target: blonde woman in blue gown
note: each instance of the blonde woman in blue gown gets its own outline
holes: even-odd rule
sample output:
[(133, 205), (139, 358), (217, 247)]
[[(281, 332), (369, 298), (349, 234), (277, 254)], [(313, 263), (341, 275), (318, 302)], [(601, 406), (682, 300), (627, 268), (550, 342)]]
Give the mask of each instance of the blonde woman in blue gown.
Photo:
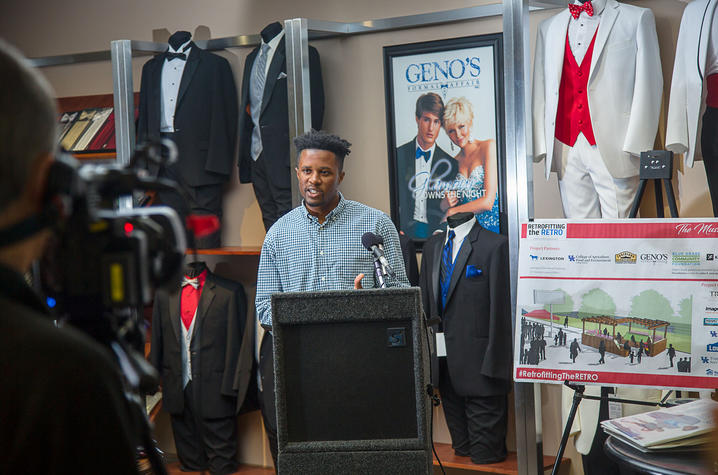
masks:
[(471, 103), (464, 97), (450, 99), (445, 108), (442, 120), (444, 130), (452, 142), (461, 149), (454, 159), (458, 162), (458, 172), (451, 187), (452, 191), (448, 193), (442, 204), (447, 216), (462, 212), (473, 212), (481, 227), (499, 233), (499, 215), (497, 194), (498, 190), (496, 144), (494, 139), (482, 140), (474, 139), (471, 135), (474, 113)]

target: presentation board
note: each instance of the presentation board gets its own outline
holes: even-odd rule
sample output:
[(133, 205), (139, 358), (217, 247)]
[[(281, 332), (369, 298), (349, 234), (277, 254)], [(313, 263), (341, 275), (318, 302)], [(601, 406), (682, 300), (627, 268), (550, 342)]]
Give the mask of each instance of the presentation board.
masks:
[(718, 219), (657, 219), (605, 220), (540, 220), (521, 224), (514, 364), (516, 382), (561, 383), (566, 380), (589, 384), (701, 389), (718, 387), (718, 230)]

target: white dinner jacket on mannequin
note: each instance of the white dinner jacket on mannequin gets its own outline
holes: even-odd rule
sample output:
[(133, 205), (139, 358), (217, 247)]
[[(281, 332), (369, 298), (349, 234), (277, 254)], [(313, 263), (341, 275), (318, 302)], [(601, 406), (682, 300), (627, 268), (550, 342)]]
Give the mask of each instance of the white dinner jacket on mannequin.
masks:
[[(607, 0), (596, 35), (590, 70), (587, 94), (592, 124), (598, 150), (613, 178), (627, 178), (638, 175), (640, 152), (653, 149), (658, 123), (663, 84), (658, 43), (653, 13), (648, 9), (619, 3), (614, 0)], [(546, 160), (546, 179), (551, 171), (559, 171), (560, 164), (553, 160), (555, 125), (568, 24), (571, 16), (567, 8), (540, 23), (537, 39), (534, 66), (533, 91), (533, 117), (534, 161)]]
[[(713, 18), (718, 0), (695, 0), (688, 4), (683, 13), (677, 44), (670, 96), (666, 134), (666, 148), (676, 153), (684, 153), (685, 164), (691, 168), (695, 160), (700, 160), (700, 141), (697, 136), (699, 128), (705, 93), (700, 75), (705, 73), (708, 44)], [(698, 68), (700, 64), (701, 70), (700, 74)]]

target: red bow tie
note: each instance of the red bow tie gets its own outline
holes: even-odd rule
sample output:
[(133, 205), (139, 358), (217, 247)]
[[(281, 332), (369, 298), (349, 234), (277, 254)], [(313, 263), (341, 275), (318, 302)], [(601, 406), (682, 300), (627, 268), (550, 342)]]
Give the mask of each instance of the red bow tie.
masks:
[(588, 16), (593, 16), (594, 11), (593, 6), (590, 0), (588, 0), (581, 5), (569, 4), (568, 7), (570, 12), (574, 19), (578, 19), (582, 11), (585, 11)]

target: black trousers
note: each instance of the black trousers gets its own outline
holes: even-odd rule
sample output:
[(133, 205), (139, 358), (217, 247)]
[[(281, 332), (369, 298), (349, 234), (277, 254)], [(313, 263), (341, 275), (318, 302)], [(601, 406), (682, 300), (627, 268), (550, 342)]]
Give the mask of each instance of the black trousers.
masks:
[(201, 417), (198, 408), (198, 387), (194, 387), (191, 380), (184, 389), (184, 410), (180, 415), (171, 415), (171, 424), (178, 456), (183, 470), (192, 471), (209, 470), (211, 474), (228, 474), (236, 471), (238, 467), (237, 456), (237, 422), (234, 416), (224, 418), (208, 419)]
[[(217, 216), (221, 223), (222, 213), (223, 184), (216, 184), (193, 187), (186, 184), (182, 181), (180, 176), (171, 169), (161, 169), (158, 177), (170, 179), (178, 183), (179, 192), (171, 191), (161, 191), (157, 193), (155, 204), (160, 204), (168, 206), (175, 210), (184, 224), (188, 215), (192, 214), (205, 215), (211, 214)], [(216, 248), (221, 246), (221, 229), (209, 235), (195, 239), (188, 235), (188, 245), (192, 245), (193, 239), (195, 247), (199, 249)]]
[(278, 452), (277, 427), (276, 408), (273, 360), (273, 338), (271, 334), (265, 334), (260, 347), (260, 351), (259, 372), (262, 384), (262, 390), (260, 390), (259, 397), (260, 408), (269, 444), (270, 451), (276, 471)]
[(703, 116), (701, 135), (701, 147), (706, 175), (713, 208), (714, 216), (718, 218), (718, 109), (707, 107)]
[(440, 379), (439, 386), (443, 408), (452, 441), (452, 445), (457, 455), (471, 457), (472, 462), (479, 464), (493, 463), (503, 461), (507, 456), (506, 439), (508, 415), (508, 405), (506, 395), (479, 397), (471, 397), (461, 396), (456, 393), (450, 379), (446, 358), (441, 357), (440, 362)]
[(291, 171), (289, 165), (272, 168), (262, 153), (252, 165), (251, 170), (251, 176), (254, 192), (262, 213), (262, 217), (265, 230), (267, 230), (282, 216), (292, 209), (291, 182)]

